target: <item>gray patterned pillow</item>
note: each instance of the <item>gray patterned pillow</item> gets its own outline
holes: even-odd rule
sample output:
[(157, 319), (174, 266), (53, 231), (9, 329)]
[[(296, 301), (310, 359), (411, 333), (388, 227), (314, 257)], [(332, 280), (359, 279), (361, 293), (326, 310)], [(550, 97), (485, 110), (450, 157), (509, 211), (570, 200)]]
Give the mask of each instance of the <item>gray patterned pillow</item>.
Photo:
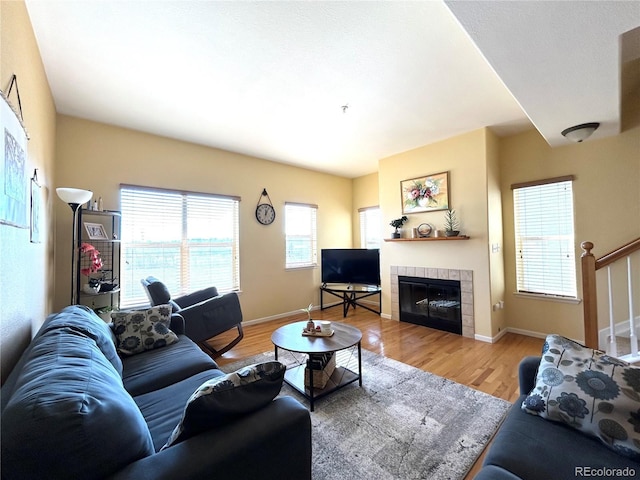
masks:
[(640, 460), (640, 369), (621, 360), (607, 355), (603, 352), (585, 347), (573, 341), (558, 335), (548, 335), (543, 347), (542, 358), (538, 369), (535, 387), (523, 402), (521, 408), (526, 412), (566, 424), (600, 440), (614, 451), (638, 461)]
[(223, 425), (241, 416), (264, 406), (273, 400), (280, 392), (286, 368), (281, 362), (273, 361), (243, 367), (235, 372), (209, 380), (196, 389), (187, 402), (182, 418), (171, 434), (167, 442), (161, 449), (165, 449), (203, 431)]
[(111, 314), (114, 325), (114, 332), (117, 338), (118, 352), (124, 355), (132, 355), (168, 345), (178, 341), (177, 335), (169, 329), (171, 318), (171, 307), (167, 305), (160, 305), (143, 310), (121, 311)]

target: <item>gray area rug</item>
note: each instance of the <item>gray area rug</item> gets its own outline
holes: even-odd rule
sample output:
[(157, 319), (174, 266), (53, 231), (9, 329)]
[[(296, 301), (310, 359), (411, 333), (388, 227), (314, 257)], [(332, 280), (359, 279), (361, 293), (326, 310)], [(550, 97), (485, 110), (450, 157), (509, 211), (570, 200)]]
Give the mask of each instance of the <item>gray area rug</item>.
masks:
[[(462, 479), (491, 438), (510, 406), (508, 402), (394, 360), (386, 358), (362, 349), (363, 373), (363, 387), (356, 382), (315, 402), (315, 411), (311, 413), (313, 433), (313, 480), (346, 479), (350, 480), (419, 479)], [(229, 374), (242, 366), (273, 360), (274, 352), (266, 352), (221, 368)], [(346, 355), (344, 350), (337, 360), (339, 365), (348, 364), (354, 371), (357, 367), (355, 355)], [(290, 395), (308, 406), (308, 402), (296, 391), (285, 383), (280, 395)], [(294, 359), (283, 353), (278, 357), (281, 362), (289, 365)]]

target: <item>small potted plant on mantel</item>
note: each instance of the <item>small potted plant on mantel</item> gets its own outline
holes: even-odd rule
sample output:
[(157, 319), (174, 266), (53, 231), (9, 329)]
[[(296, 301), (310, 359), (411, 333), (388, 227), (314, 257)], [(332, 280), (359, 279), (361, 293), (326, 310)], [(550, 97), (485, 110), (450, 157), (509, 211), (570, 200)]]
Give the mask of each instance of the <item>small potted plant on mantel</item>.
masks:
[(399, 230), (408, 219), (406, 216), (402, 216), (401, 218), (395, 219), (390, 222), (390, 225), (395, 228), (395, 230), (392, 234), (392, 238), (400, 238), (401, 236), (400, 230)]
[(459, 230), (459, 223), (456, 215), (455, 210), (448, 209), (445, 214), (445, 237), (454, 237), (458, 236), (460, 232)]

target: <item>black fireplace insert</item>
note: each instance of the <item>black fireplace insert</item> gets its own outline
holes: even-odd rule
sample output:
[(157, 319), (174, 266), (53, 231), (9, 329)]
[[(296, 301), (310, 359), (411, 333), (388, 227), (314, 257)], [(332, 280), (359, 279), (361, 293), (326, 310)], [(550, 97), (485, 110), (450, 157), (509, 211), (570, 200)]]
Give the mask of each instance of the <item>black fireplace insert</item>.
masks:
[(462, 334), (460, 281), (425, 278), (398, 276), (399, 291), (400, 321), (421, 325), (457, 334)]

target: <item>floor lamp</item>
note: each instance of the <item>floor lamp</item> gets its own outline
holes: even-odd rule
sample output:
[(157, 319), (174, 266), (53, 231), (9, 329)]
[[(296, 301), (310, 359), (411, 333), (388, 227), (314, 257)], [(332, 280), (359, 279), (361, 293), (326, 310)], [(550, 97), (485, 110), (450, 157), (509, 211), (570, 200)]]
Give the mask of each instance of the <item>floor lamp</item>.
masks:
[(72, 256), (71, 283), (71, 305), (76, 305), (78, 302), (78, 280), (77, 275), (78, 249), (78, 211), (81, 206), (92, 198), (93, 192), (91, 191), (73, 188), (57, 188), (56, 191), (59, 198), (65, 202), (71, 207), (73, 214)]

